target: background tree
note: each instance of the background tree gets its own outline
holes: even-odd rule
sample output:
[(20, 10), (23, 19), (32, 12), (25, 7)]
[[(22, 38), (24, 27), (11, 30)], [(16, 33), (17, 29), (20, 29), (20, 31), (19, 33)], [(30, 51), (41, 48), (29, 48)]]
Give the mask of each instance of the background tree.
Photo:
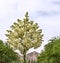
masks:
[(0, 63), (13, 63), (11, 62), (19, 63), (16, 61), (19, 61), (17, 56), (15, 52), (13, 52), (13, 50), (5, 44), (4, 44), (2, 40), (0, 40)]
[(38, 56), (38, 61), (44, 63), (60, 63), (60, 38), (58, 37), (56, 38), (54, 38), (50, 39), (48, 44), (44, 46), (46, 47), (45, 48), (43, 52), (41, 52), (39, 58)]
[(7, 41), (13, 49), (18, 49), (21, 53), (22, 55), (23, 53), (24, 61), (25, 63), (26, 60), (26, 53), (29, 49), (33, 47), (36, 48), (40, 46), (42, 42), (42, 36), (44, 36), (40, 33), (42, 33), (42, 29), (39, 29), (39, 28), (38, 24), (33, 22), (34, 21), (30, 21), (28, 17), (29, 17), (28, 14), (28, 12), (26, 12), (25, 18), (22, 20), (18, 19), (17, 22), (13, 22), (15, 23), (11, 26), (11, 30), (7, 30), (8, 34), (6, 34), (7, 38), (8, 36)]
[(60, 63), (60, 38), (58, 37), (54, 38), (53, 37), (50, 41), (45, 47), (46, 52), (45, 52), (47, 57), (48, 57), (49, 62), (52, 63)]

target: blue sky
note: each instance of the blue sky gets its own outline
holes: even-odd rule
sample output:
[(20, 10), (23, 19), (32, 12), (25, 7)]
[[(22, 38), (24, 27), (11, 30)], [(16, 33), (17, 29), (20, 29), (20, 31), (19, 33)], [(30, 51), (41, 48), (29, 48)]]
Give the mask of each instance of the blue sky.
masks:
[[(14, 22), (19, 18), (23, 19), (25, 12), (28, 11), (29, 13), (30, 19), (36, 22), (37, 22), (40, 27), (41, 28), (42, 28), (44, 36), (44, 38), (43, 38), (45, 41), (44, 40), (43, 45), (46, 44), (51, 37), (58, 36), (60, 35), (60, 0), (0, 0), (0, 39), (4, 40), (5, 42), (6, 40), (5, 34), (7, 29), (9, 29), (9, 28), (13, 23)], [(42, 50), (43, 46), (41, 46), (41, 48)], [(40, 48), (36, 49), (39, 50)]]

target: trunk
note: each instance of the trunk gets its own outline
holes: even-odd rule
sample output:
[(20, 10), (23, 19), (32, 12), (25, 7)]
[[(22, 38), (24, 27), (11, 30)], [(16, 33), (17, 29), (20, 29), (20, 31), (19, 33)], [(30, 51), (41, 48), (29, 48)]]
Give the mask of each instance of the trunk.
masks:
[(24, 48), (24, 50), (23, 54), (24, 52), (23, 57), (24, 63), (26, 63), (26, 50)]

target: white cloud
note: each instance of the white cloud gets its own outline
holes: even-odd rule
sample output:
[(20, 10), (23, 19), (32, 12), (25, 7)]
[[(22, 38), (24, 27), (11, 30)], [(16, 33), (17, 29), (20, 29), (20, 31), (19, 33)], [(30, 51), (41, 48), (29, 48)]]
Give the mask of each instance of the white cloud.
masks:
[(43, 30), (44, 36), (44, 38), (45, 42), (47, 38), (48, 41), (51, 37), (58, 36), (60, 33), (60, 29), (59, 31), (60, 25), (60, 15), (56, 15), (58, 16), (48, 16), (44, 17), (46, 16), (43, 17), (43, 16), (36, 19), (36, 22), (38, 22), (40, 26)]
[(16, 10), (15, 8), (17, 1), (15, 0), (0, 0), (0, 16), (1, 14), (0, 18), (8, 17), (7, 16), (8, 14)]
[(20, 10), (25, 11), (32, 11), (36, 10), (37, 6), (36, 8), (37, 4), (37, 1), (35, 0), (25, 0), (27, 1), (23, 0), (22, 1), (20, 0), (19, 1), (18, 6), (18, 10), (22, 11)]

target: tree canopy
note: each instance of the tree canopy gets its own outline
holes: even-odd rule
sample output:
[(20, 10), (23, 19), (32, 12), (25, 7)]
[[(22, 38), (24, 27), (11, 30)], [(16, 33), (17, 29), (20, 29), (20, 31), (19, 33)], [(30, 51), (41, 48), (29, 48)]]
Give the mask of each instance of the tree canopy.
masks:
[(15, 52), (14, 53), (12, 49), (5, 44), (4, 44), (2, 40), (0, 40), (0, 63), (11, 63), (13, 61), (17, 62), (16, 61), (18, 60), (17, 57), (16, 53)]
[(45, 48), (43, 52), (41, 52), (41, 53), (38, 59), (39, 59), (40, 62), (47, 63), (60, 63), (60, 38), (58, 37), (56, 38), (54, 38), (50, 39), (48, 44), (44, 46), (46, 47)]
[(31, 48), (33, 48), (31, 47), (37, 48), (41, 46), (43, 34), (42, 33), (42, 29), (39, 29), (39, 27), (37, 23), (35, 23), (31, 20), (29, 20), (28, 12), (26, 12), (25, 17), (23, 20), (17, 19), (17, 22), (13, 22), (15, 23), (10, 27), (11, 29), (6, 31), (9, 33), (6, 34), (7, 38), (7, 41), (13, 49), (17, 49), (23, 54), (24, 54), (25, 57), (27, 51)]

